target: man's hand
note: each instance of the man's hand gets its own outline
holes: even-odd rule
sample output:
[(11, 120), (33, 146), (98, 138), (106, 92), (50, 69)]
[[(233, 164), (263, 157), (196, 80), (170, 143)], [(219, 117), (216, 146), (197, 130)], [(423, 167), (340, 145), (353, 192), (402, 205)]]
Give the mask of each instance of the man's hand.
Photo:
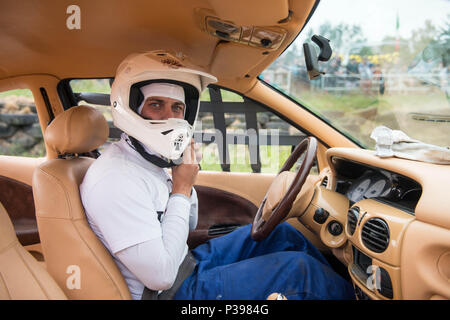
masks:
[(183, 162), (179, 165), (172, 168), (172, 178), (173, 182), (172, 193), (180, 193), (185, 195), (189, 198), (199, 170), (199, 166), (197, 162), (194, 147), (194, 142), (192, 139), (190, 146), (187, 147), (183, 155)]

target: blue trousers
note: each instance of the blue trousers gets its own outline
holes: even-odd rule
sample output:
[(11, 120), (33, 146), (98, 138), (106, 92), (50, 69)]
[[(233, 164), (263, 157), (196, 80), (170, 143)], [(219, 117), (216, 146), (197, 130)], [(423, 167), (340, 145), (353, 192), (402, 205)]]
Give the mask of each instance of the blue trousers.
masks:
[(331, 267), (319, 251), (296, 229), (286, 222), (277, 226), (267, 238), (259, 242), (253, 241), (250, 236), (251, 225), (244, 226), (226, 235), (211, 240), (195, 248), (192, 252), (197, 261), (197, 265), (194, 271), (183, 283), (174, 298), (180, 300), (211, 300), (215, 299), (234, 300), (264, 300), (272, 293), (276, 292), (284, 294), (289, 299), (354, 299), (354, 291), (351, 284), (333, 271)]

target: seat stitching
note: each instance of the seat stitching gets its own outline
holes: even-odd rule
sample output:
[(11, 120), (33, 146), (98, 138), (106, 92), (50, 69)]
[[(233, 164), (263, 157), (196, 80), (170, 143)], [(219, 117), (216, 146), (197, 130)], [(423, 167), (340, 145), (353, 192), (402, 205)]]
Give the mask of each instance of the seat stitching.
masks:
[[(47, 298), (47, 299), (51, 299), (42, 285), (34, 271), (30, 268), (28, 264), (22, 256), (20, 252), (20, 248), (24, 250), (25, 252), (29, 254), (24, 248), (19, 245), (19, 250), (18, 249), (17, 252), (20, 258), (26, 267), (33, 276), (33, 277), (38, 284), (44, 294)], [(31, 254), (30, 255), (32, 258)]]
[(11, 298), (11, 296), (8, 288), (7, 283), (2, 275), (1, 271), (0, 274), (0, 280), (4, 285), (6, 289), (6, 292), (9, 298), (10, 300)]
[(15, 239), (13, 241), (6, 246), (4, 248), (0, 249), (0, 253), (2, 253), (11, 248), (15, 246), (15, 245), (18, 241), (19, 240)]

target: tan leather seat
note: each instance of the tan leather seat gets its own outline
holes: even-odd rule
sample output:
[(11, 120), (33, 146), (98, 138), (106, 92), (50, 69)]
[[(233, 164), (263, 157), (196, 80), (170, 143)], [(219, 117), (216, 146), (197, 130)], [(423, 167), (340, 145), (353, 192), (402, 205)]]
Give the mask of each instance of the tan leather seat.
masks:
[(86, 157), (78, 157), (77, 154), (89, 152), (101, 146), (106, 140), (110, 131), (106, 121), (102, 114), (93, 108), (86, 106), (77, 106), (69, 109), (58, 115), (47, 128), (44, 135), (47, 144), (60, 156), (73, 155), (46, 161), (35, 170), (33, 177), (33, 190), (38, 227), (42, 248), (48, 271), (61, 287), (69, 299), (131, 299), (129, 290), (120, 272), (109, 253), (91, 229), (86, 219), (79, 192), (79, 187), (89, 166), (93, 163), (94, 159)]
[(55, 281), (33, 256), (26, 250), (22, 246), (19, 242), (8, 214), (0, 202), (0, 300), (11, 299), (17, 300), (40, 299), (66, 299), (66, 297)]

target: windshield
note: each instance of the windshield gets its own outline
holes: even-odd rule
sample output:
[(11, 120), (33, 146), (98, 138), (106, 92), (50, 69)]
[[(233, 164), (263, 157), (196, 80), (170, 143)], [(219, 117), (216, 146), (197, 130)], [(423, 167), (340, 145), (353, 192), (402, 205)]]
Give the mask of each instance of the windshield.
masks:
[[(450, 106), (448, 81), (450, 57), (450, 2), (446, 0), (376, 0), (342, 0), (338, 1), (321, 1), (305, 28), (287, 50), (266, 70), (260, 75), (261, 79), (283, 92), (348, 136), (363, 147), (374, 149), (376, 142), (369, 137), (375, 127), (383, 125), (392, 129), (401, 130), (411, 137), (427, 143), (443, 146), (450, 146)], [(319, 49), (311, 40), (313, 34), (320, 34), (329, 40), (334, 53), (328, 62), (319, 62), (319, 69), (327, 73), (315, 80), (308, 80), (302, 45), (305, 41)]]

